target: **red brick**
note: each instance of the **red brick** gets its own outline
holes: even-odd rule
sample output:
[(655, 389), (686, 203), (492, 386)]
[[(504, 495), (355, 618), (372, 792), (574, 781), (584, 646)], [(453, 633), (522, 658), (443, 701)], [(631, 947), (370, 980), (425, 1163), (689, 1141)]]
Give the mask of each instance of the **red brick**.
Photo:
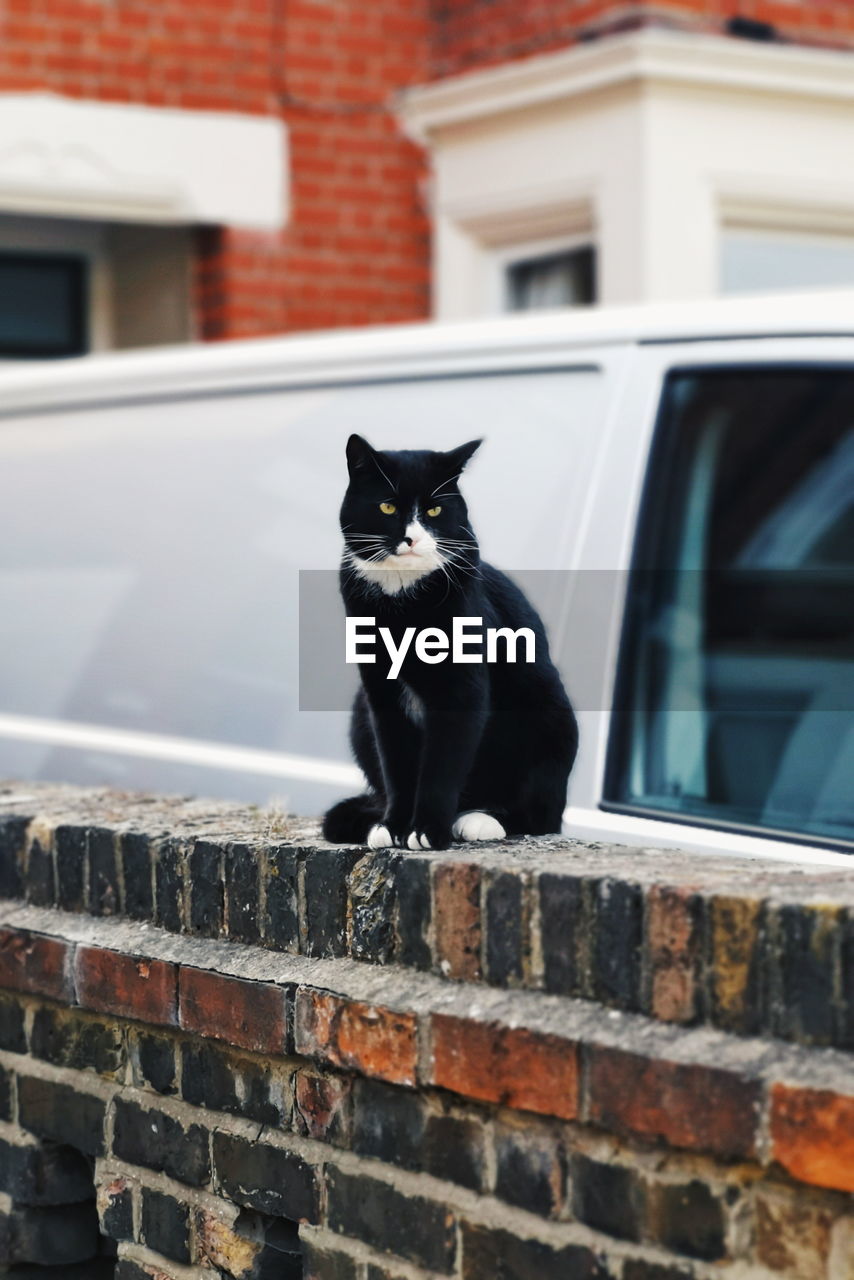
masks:
[(772, 1090), (770, 1125), (773, 1158), (797, 1180), (820, 1186), (854, 1193), (854, 1096), (838, 1094), (832, 1091), (777, 1084)]
[(726, 1070), (700, 1065), (676, 1063), (595, 1045), (589, 1049), (587, 1118), (593, 1123), (624, 1136), (633, 1136), (661, 1140), (672, 1146), (712, 1153), (725, 1158), (744, 1158), (754, 1155), (760, 1095), (758, 1082)]
[(441, 972), (447, 977), (467, 981), (475, 981), (481, 977), (481, 926), (480, 893), (481, 875), (479, 866), (469, 864), (447, 863), (435, 867), (433, 883), (435, 932), (435, 957)]
[(653, 886), (647, 897), (646, 930), (651, 982), (649, 1011), (659, 1020), (684, 1023), (692, 1020), (697, 1012), (696, 972), (699, 947), (699, 925), (695, 899), (689, 890), (679, 890), (663, 886)]
[(359, 1002), (352, 1002), (333, 994), (304, 989), (297, 992), (296, 1011), (296, 1052), (307, 1056), (321, 1058), (334, 1065), (394, 1083), (414, 1085), (416, 1080), (417, 1052), (415, 1015)]
[(179, 978), (180, 1025), (185, 1030), (254, 1051), (274, 1054), (284, 1052), (286, 1030), (285, 992), (274, 984), (238, 979), (182, 965)]
[(84, 1008), (157, 1025), (175, 1025), (177, 1021), (177, 970), (174, 964), (93, 947), (78, 947), (75, 965), (78, 1003)]
[(70, 1001), (73, 997), (67, 961), (71, 950), (64, 941), (12, 929), (5, 929), (0, 932), (0, 986), (26, 993), (42, 995), (64, 1001)]
[(432, 1082), (436, 1085), (467, 1097), (570, 1120), (579, 1116), (579, 1074), (578, 1047), (574, 1042), (534, 1031), (437, 1014), (432, 1017)]

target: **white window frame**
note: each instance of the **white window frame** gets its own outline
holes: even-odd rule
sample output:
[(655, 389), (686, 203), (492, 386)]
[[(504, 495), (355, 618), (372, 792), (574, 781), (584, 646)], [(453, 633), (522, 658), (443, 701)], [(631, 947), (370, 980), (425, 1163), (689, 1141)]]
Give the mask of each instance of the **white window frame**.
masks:
[(518, 243), (493, 251), (491, 259), (492, 270), (490, 276), (492, 296), (486, 296), (489, 311), (502, 314), (511, 310), (510, 303), (509, 270), (512, 266), (551, 256), (582, 249), (592, 249), (598, 259), (598, 249), (594, 235), (579, 233), (574, 235), (544, 239), (536, 239)]
[[(434, 313), (443, 320), (481, 315), (494, 309), (494, 295), (483, 284), (483, 254), (511, 243), (571, 234), (578, 228), (554, 223), (585, 206), (596, 237), (598, 297), (603, 304), (716, 297), (718, 293), (720, 225), (737, 211), (784, 221), (793, 216), (810, 228), (854, 220), (854, 174), (838, 158), (854, 153), (854, 79), (851, 53), (753, 42), (704, 34), (646, 29), (443, 80), (405, 93), (399, 110), (404, 128), (431, 151), (434, 172), (435, 274)], [(512, 236), (499, 230), (510, 219)]]

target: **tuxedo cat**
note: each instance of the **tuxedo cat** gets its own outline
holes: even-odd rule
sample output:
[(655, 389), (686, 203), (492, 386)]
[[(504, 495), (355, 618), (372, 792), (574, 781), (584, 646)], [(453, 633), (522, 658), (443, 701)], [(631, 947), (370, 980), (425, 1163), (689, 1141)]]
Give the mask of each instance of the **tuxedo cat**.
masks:
[(482, 618), (484, 627), (531, 628), (535, 637), (535, 662), (506, 661), (507, 649), (499, 643), (497, 663), (424, 663), (409, 649), (396, 679), (386, 679), (391, 667), (387, 651), (377, 643), (374, 663), (360, 663), (361, 687), (355, 699), (350, 730), (353, 752), (368, 781), (369, 793), (337, 803), (323, 818), (324, 837), (338, 843), (366, 843), (371, 847), (447, 848), (451, 840), (499, 839), (506, 835), (558, 833), (578, 741), (577, 722), (550, 655), (542, 622), (521, 591), (503, 573), (482, 561), (457, 479), (481, 442), (473, 441), (449, 452), (375, 450), (359, 435), (351, 435), (346, 451), (350, 479), (340, 514), (345, 547), (339, 582), (348, 617), (374, 617), (377, 629), (386, 626), (398, 647), (405, 628), (437, 627), (451, 637), (454, 617)]

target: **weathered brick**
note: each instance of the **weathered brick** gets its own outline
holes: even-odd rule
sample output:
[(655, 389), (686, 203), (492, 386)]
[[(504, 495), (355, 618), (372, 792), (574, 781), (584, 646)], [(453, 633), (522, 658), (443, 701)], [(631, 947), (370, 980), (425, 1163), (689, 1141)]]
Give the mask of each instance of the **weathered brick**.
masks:
[(507, 1119), (496, 1123), (494, 1141), (496, 1169), (495, 1192), (498, 1197), (521, 1208), (545, 1217), (556, 1216), (563, 1204), (564, 1162), (560, 1144), (555, 1135), (544, 1127), (533, 1124), (529, 1120), (515, 1122)]
[(544, 971), (544, 985), (547, 992), (571, 995), (589, 995), (589, 973), (588, 944), (591, 931), (585, 882), (580, 877), (545, 874), (539, 877), (539, 896), (541, 943)]
[(154, 852), (155, 920), (160, 926), (173, 932), (180, 932), (183, 926), (184, 916), (184, 873), (185, 851), (179, 840), (167, 839), (159, 842)]
[(24, 1020), (26, 1011), (17, 996), (0, 991), (0, 1048), (15, 1053), (25, 1053), (27, 1048)]
[(424, 1138), (426, 1126), (426, 1107), (422, 1098), (410, 1090), (374, 1080), (356, 1079), (353, 1091), (353, 1149), (359, 1154), (412, 1169), (422, 1168)]
[(346, 1236), (352, 1236), (379, 1250), (388, 1252), (442, 1274), (450, 1274), (454, 1268), (456, 1249), (456, 1221), (451, 1208), (416, 1195), (404, 1194), (388, 1184), (363, 1175), (350, 1175), (330, 1166), (327, 1172), (327, 1216), (330, 1229)]
[(173, 1196), (143, 1186), (141, 1209), (141, 1239), (152, 1250), (169, 1259), (182, 1263), (190, 1263), (189, 1235), (190, 1231), (190, 1218), (188, 1205)]
[(324, 1074), (309, 1068), (300, 1068), (294, 1076), (294, 1125), (297, 1131), (313, 1139), (340, 1146), (349, 1144), (351, 1124), (352, 1081), (349, 1077)]
[(556, 1247), (534, 1240), (520, 1238), (508, 1232), (463, 1221), (462, 1226), (462, 1280), (557, 1280), (606, 1280), (606, 1272), (590, 1249), (580, 1245)]
[(466, 981), (477, 981), (481, 976), (481, 910), (480, 905), (481, 869), (475, 864), (445, 863), (435, 867), (433, 878), (435, 945), (435, 962), (440, 972), (446, 977)]
[(224, 857), (226, 933), (230, 938), (250, 944), (257, 943), (260, 938), (259, 899), (259, 871), (257, 850), (247, 845), (236, 842), (226, 845)]
[(209, 1181), (208, 1137), (206, 1130), (197, 1124), (184, 1125), (172, 1116), (155, 1109), (146, 1109), (119, 1096), (115, 1103), (113, 1151), (117, 1157), (130, 1163), (163, 1172), (180, 1182), (193, 1186), (202, 1186)]
[(239, 1209), (221, 1200), (216, 1209), (197, 1209), (195, 1216), (195, 1247), (197, 1255), (206, 1271), (212, 1268), (214, 1275), (231, 1277), (235, 1280), (256, 1280), (260, 1272), (262, 1280), (264, 1273), (261, 1269), (264, 1251), (264, 1242), (259, 1231), (249, 1234), (238, 1228)]
[(69, 949), (66, 942), (21, 930), (0, 929), (0, 986), (30, 994), (42, 995), (67, 1003), (73, 1002), (73, 991), (68, 970)]
[(49, 836), (40, 834), (31, 835), (25, 858), (25, 895), (28, 902), (38, 906), (49, 906), (55, 904), (56, 894), (53, 857), (49, 843)]
[(777, 971), (779, 982), (779, 1000), (772, 1000), (767, 1027), (775, 1035), (809, 1044), (829, 1045), (833, 1042), (836, 1020), (836, 973), (843, 920), (843, 910), (828, 905), (808, 906), (782, 906), (774, 914), (768, 926), (770, 956), (766, 955), (766, 964)]
[(645, 1200), (644, 1185), (634, 1170), (625, 1166), (598, 1160), (576, 1153), (570, 1159), (570, 1177), (572, 1213), (582, 1222), (594, 1229), (624, 1240), (637, 1241), (641, 1239)]
[(316, 1171), (296, 1154), (261, 1142), (251, 1142), (216, 1130), (213, 1139), (213, 1154), (216, 1183), (231, 1200), (263, 1213), (296, 1221), (315, 1223), (319, 1220), (319, 1189)]
[(641, 968), (641, 955), (643, 931), (643, 895), (639, 886), (607, 877), (596, 884), (595, 893), (593, 944), (591, 950), (592, 996), (601, 1003), (623, 1009), (636, 1010), (640, 1008)]
[(134, 1080), (137, 1084), (150, 1087), (160, 1094), (167, 1095), (176, 1093), (176, 1078), (177, 1072), (174, 1040), (170, 1037), (147, 1032), (140, 1032), (135, 1034), (131, 1042), (131, 1055), (134, 1071)]
[(102, 1233), (108, 1238), (115, 1241), (131, 1241), (134, 1236), (133, 1211), (133, 1192), (130, 1184), (125, 1177), (117, 1176), (97, 1187), (97, 1203), (98, 1215)]
[(102, 1155), (104, 1148), (104, 1130), (105, 1104), (102, 1099), (75, 1089), (69, 1085), (27, 1076), (18, 1076), (18, 1103), (20, 1124), (35, 1135), (75, 1148), (87, 1155)]
[(650, 972), (650, 987), (646, 1008), (653, 1017), (666, 1022), (687, 1023), (693, 1021), (699, 1012), (698, 970), (701, 946), (701, 920), (700, 901), (690, 889), (656, 885), (651, 888), (647, 896), (646, 938)]
[(504, 987), (520, 984), (523, 978), (525, 957), (525, 930), (523, 880), (520, 875), (509, 873), (492, 873), (487, 877), (485, 895), (486, 938), (485, 945), (486, 978), (490, 983)]
[(224, 925), (224, 878), (221, 847), (208, 841), (198, 840), (194, 844), (188, 858), (189, 929), (194, 934), (207, 937), (217, 937), (221, 935)]
[(145, 920), (153, 919), (154, 913), (153, 871), (152, 850), (148, 837), (140, 833), (122, 833), (119, 841), (125, 891), (125, 910), (128, 916), (134, 919)]
[(296, 1049), (298, 1053), (324, 1059), (331, 1064), (395, 1083), (415, 1084), (417, 1058), (416, 1023), (414, 1015), (347, 1000), (329, 993), (300, 988), (296, 998)]
[(212, 1038), (220, 1039), (237, 1046), (259, 1052), (281, 1053), (285, 1045), (286, 1032), (284, 991), (274, 984), (244, 980), (182, 965), (179, 978), (179, 992), (180, 1024), (185, 1030)]
[(578, 1049), (574, 1043), (551, 1035), (490, 1023), (481, 1023), (445, 1015), (434, 1015), (432, 1020), (433, 1084), (468, 1097), (567, 1119), (577, 1118), (579, 1099)]
[(759, 963), (762, 915), (762, 902), (757, 899), (722, 896), (712, 897), (707, 907), (710, 956), (710, 996), (712, 1020), (718, 1027), (740, 1034), (752, 1034), (759, 1029), (760, 1016)]
[(114, 1076), (122, 1069), (125, 1059), (123, 1030), (117, 1025), (81, 1016), (73, 1011), (44, 1006), (34, 1012), (29, 1048), (34, 1056), (58, 1065), (72, 1067), (79, 1070), (91, 1070), (106, 1076)]
[(837, 1094), (831, 1091), (779, 1084), (772, 1088), (770, 1123), (773, 1158), (796, 1179), (816, 1185), (850, 1192), (854, 1190), (854, 1097)]
[(826, 1204), (814, 1204), (804, 1195), (803, 1188), (793, 1191), (785, 1187), (759, 1186), (755, 1193), (756, 1253), (759, 1262), (771, 1271), (784, 1274), (788, 1280), (812, 1280), (827, 1273), (831, 1247), (831, 1233), (836, 1216), (834, 1208)]
[(295, 953), (299, 951), (300, 945), (299, 927), (298, 884), (301, 856), (298, 850), (289, 847), (267, 848), (266, 855), (264, 937), (267, 944), (277, 949)]
[(206, 1107), (212, 1110), (240, 1114), (240, 1103), (237, 1092), (237, 1084), (228, 1055), (215, 1046), (202, 1041), (184, 1044), (182, 1051), (182, 1076), (181, 1091), (183, 1099), (193, 1105)]
[(148, 1024), (173, 1025), (177, 1024), (177, 970), (174, 964), (143, 957), (138, 957), (94, 947), (79, 946), (77, 950), (75, 965), (78, 1003), (85, 1008), (141, 1021)]
[(307, 1240), (304, 1245), (304, 1280), (361, 1280), (361, 1275), (356, 1261), (345, 1253), (317, 1245), (313, 1242)]
[(760, 1093), (757, 1081), (722, 1069), (658, 1060), (616, 1049), (594, 1046), (589, 1051), (588, 1086), (588, 1112), (590, 1121), (619, 1134), (662, 1140), (672, 1146), (709, 1152), (725, 1158), (749, 1157), (754, 1154)]
[(407, 856), (397, 867), (397, 940), (395, 954), (400, 963), (425, 971), (432, 967), (432, 957), (429, 942), (429, 935), (432, 917), (430, 864), (423, 860)]
[(706, 1261), (717, 1261), (726, 1255), (725, 1235), (726, 1219), (722, 1198), (701, 1181), (696, 1179), (684, 1184), (658, 1184), (651, 1197), (649, 1220), (653, 1237), (666, 1248), (680, 1254)]
[(12, 1077), (10, 1072), (4, 1067), (0, 1066), (0, 1120), (8, 1122), (12, 1120)]
[(302, 949), (307, 955), (324, 957), (343, 956), (347, 950), (347, 912), (348, 902), (347, 883), (348, 875), (362, 851), (346, 849), (316, 849), (304, 851), (305, 917), (301, 924), (302, 934)]
[(624, 1264), (623, 1275), (623, 1280), (694, 1280), (694, 1273), (679, 1266), (671, 1266), (653, 1262), (643, 1259), (627, 1259)]
[(397, 891), (396, 874), (403, 855), (395, 851), (381, 850), (364, 854), (355, 864), (348, 879), (351, 904), (351, 953), (354, 958), (377, 964), (388, 963), (392, 957), (394, 945), (394, 925)]
[(427, 1116), (423, 1147), (423, 1169), (435, 1177), (479, 1191), (485, 1190), (486, 1169), (485, 1130), (481, 1121), (452, 1114), (430, 1111)]
[(32, 1206), (69, 1205), (91, 1200), (93, 1193), (92, 1172), (88, 1161), (80, 1152), (70, 1146), (41, 1141), (9, 1142), (0, 1138), (0, 1188), (17, 1204)]
[(84, 909), (84, 895), (87, 854), (86, 849), (86, 828), (81, 826), (61, 825), (55, 829), (54, 840), (57, 880), (57, 904), (65, 910), (80, 912)]
[(22, 867), (27, 828), (30, 820), (26, 817), (4, 816), (0, 818), (0, 898), (22, 898), (24, 893)]
[(88, 911), (96, 916), (117, 914), (121, 909), (116, 849), (116, 838), (114, 832), (107, 829), (91, 828), (86, 832), (86, 837), (89, 871)]

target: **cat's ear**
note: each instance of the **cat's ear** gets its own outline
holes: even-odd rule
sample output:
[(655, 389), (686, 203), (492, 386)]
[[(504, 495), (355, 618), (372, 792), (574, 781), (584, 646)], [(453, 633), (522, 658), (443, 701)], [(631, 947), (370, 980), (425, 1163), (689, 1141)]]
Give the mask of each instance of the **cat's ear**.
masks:
[(371, 445), (361, 436), (355, 433), (350, 435), (346, 447), (346, 456), (350, 478), (365, 474), (375, 457), (375, 452)]
[(455, 449), (442, 454), (442, 471), (448, 480), (456, 479), (460, 474), (483, 442), (481, 438), (462, 445)]

